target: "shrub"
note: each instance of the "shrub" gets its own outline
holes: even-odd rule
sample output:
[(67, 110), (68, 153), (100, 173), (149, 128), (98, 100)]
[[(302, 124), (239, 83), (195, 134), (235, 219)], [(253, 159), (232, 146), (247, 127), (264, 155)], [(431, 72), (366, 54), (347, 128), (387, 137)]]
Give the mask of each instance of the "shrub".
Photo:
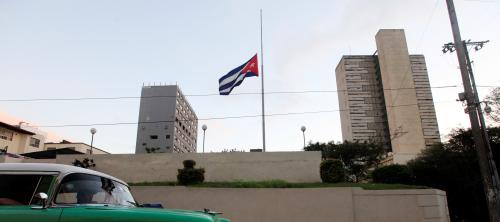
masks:
[(353, 142), (345, 141), (342, 143), (336, 143), (332, 142), (324, 143), (311, 143), (303, 149), (306, 151), (322, 151), (322, 159), (337, 159), (342, 161), (345, 170), (346, 178), (353, 182), (365, 180), (369, 174), (369, 170), (375, 167), (379, 162), (385, 158), (384, 154), (387, 152), (387, 145), (374, 142)]
[(345, 171), (343, 163), (339, 160), (323, 160), (320, 166), (320, 174), (321, 178), (324, 183), (336, 183), (345, 181)]
[(185, 160), (184, 162), (183, 160), (184, 169), (178, 169), (178, 173), (177, 177), (178, 183), (182, 185), (186, 185), (202, 183), (204, 180), (204, 174), (205, 170), (203, 168), (195, 169), (194, 167), (196, 164), (196, 162), (192, 160)]
[(184, 160), (183, 162), (184, 168), (189, 169), (195, 168), (193, 167), (197, 164), (196, 163), (194, 160)]
[(83, 168), (92, 168), (96, 166), (96, 164), (95, 164), (93, 159), (86, 158), (81, 161), (77, 159), (76, 158), (74, 162), (72, 162), (73, 166), (75, 166)]
[(393, 165), (382, 166), (382, 167), (375, 169), (372, 173), (372, 177), (373, 181), (377, 183), (398, 184), (410, 184), (411, 182), (411, 175), (409, 169), (406, 165), (393, 164)]

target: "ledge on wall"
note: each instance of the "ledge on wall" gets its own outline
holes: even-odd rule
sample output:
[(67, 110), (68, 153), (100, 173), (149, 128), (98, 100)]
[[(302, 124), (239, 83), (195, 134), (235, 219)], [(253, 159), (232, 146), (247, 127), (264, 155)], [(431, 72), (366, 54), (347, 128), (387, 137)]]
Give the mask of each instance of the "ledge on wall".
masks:
[[(199, 184), (188, 186), (191, 187), (216, 188), (318, 188), (341, 187), (358, 187), (367, 190), (384, 190), (407, 189), (430, 189), (429, 187), (421, 186), (398, 184), (390, 184), (368, 183), (290, 183), (285, 181), (279, 180), (272, 180), (270, 181), (242, 181), (220, 182), (207, 182)], [(149, 182), (129, 183), (130, 186), (182, 186), (175, 182), (169, 182)]]

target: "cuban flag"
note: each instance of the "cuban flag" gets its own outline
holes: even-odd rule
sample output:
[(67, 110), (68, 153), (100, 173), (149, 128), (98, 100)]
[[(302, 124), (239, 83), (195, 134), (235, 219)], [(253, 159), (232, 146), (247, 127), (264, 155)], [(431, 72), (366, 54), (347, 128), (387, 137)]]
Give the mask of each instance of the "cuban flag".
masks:
[(258, 64), (257, 53), (251, 59), (242, 65), (230, 71), (230, 72), (219, 79), (219, 91), (220, 95), (229, 95), (233, 89), (235, 87), (240, 85), (246, 77), (258, 76), (259, 72), (258, 71)]

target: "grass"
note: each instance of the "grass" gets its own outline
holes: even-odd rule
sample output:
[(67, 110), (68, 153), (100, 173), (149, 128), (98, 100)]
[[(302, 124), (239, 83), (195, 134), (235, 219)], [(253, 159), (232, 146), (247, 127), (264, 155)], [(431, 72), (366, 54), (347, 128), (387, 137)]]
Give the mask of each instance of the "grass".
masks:
[[(403, 189), (426, 189), (429, 187), (421, 186), (398, 184), (388, 184), (366, 183), (292, 183), (280, 180), (271, 180), (269, 181), (244, 181), (222, 182), (207, 182), (193, 185), (189, 185), (189, 187), (221, 188), (316, 188), (339, 187), (359, 187), (368, 190), (380, 190)], [(130, 186), (181, 186), (176, 182), (141, 182), (139, 183), (129, 183)]]

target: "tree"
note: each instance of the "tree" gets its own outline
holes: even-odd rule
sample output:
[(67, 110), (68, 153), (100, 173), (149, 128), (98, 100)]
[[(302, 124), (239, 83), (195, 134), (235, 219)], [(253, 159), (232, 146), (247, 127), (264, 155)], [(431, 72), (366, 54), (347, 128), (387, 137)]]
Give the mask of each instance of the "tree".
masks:
[(373, 182), (377, 183), (398, 184), (411, 184), (411, 175), (408, 167), (405, 165), (395, 164), (391, 164), (393, 165), (388, 165), (375, 169), (372, 173), (372, 178)]
[(484, 100), (491, 108), (491, 112), (487, 113), (488, 118), (497, 123), (500, 123), (500, 87), (496, 87), (498, 88), (495, 88), (486, 96)]
[[(439, 144), (423, 151), (419, 157), (409, 162), (408, 165), (415, 184), (428, 186), (446, 191), (450, 213), (450, 217), (452, 221), (488, 221), (487, 207), (480, 174), (479, 171), (479, 166), (472, 134), (470, 129), (455, 129), (449, 136), (449, 141), (443, 144)], [(488, 129), (488, 133), (495, 161), (499, 164), (500, 144), (500, 128), (497, 127)]]
[(336, 143), (332, 142), (324, 143), (311, 143), (303, 149), (306, 151), (321, 151), (323, 159), (338, 159), (344, 164), (349, 180), (356, 182), (367, 178), (369, 169), (375, 167), (382, 160), (385, 155), (385, 150), (381, 144), (370, 142), (353, 142), (345, 141), (342, 143)]
[(231, 149), (224, 149), (220, 152), (225, 153), (240, 152), (245, 152), (245, 150), (238, 150), (235, 148)]

